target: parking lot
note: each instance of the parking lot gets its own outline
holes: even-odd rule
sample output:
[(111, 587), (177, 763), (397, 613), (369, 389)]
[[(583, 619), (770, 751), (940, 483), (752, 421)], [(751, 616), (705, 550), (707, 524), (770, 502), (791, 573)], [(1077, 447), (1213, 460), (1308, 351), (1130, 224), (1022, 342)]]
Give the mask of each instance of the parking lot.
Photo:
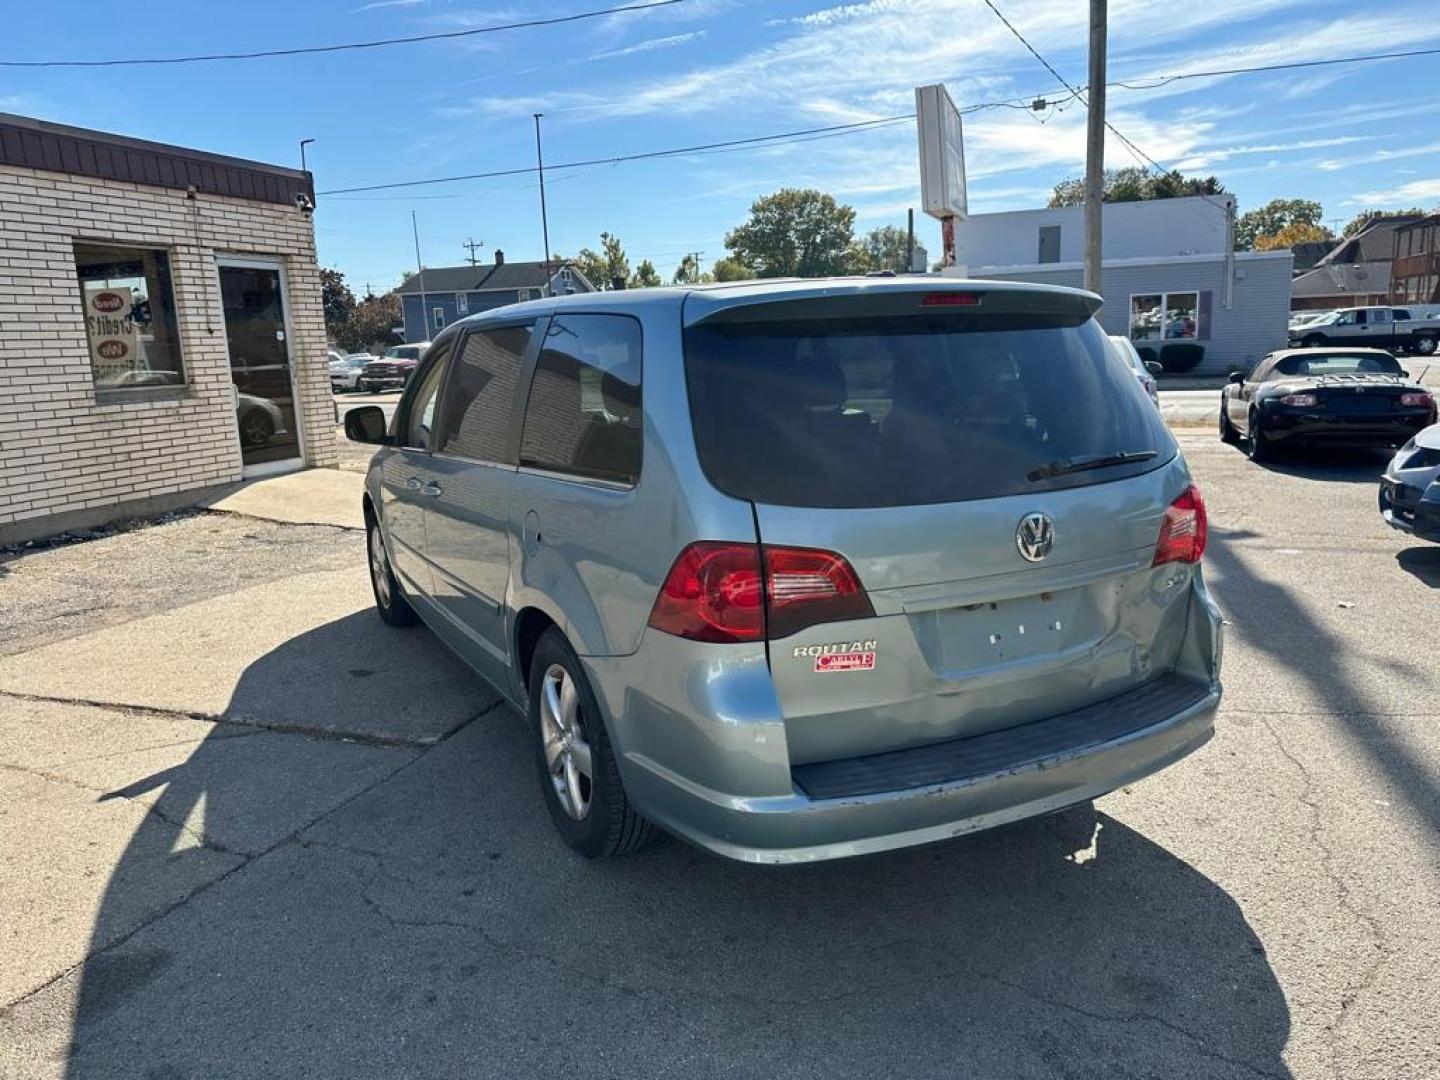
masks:
[(99, 539), (4, 556), (0, 581), (0, 1077), (712, 1076), (1241, 1077), (1433, 1078), (1440, 1055), (1440, 733), (1440, 666), (1434, 662), (1440, 551), (1385, 529), (1374, 506), (1382, 455), (1338, 456), (1261, 468), (1199, 429), (1181, 440), (1211, 510), (1206, 572), (1230, 623), (1216, 739), (1174, 768), (1082, 808), (975, 837), (856, 861), (783, 869), (733, 865), (668, 839), (627, 860), (592, 866), (571, 855), (546, 820), (522, 723), (422, 630), (392, 631), (371, 612), (362, 535), (352, 530), (205, 512)]

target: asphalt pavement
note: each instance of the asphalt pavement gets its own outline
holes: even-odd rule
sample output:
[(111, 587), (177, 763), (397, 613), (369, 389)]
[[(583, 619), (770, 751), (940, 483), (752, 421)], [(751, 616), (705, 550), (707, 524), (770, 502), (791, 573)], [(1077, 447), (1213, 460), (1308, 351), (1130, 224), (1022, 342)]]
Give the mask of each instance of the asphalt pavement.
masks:
[[(9, 648), (0, 673), (0, 1077), (667, 1077), (1327, 1077), (1433, 1080), (1440, 1057), (1440, 730), (1440, 669), (1432, 655), (1440, 598), (1440, 550), (1386, 529), (1374, 508), (1381, 454), (1259, 466), (1201, 432), (1180, 437), (1212, 515), (1205, 571), (1227, 616), (1226, 693), (1213, 742), (1175, 767), (1080, 809), (965, 839), (858, 860), (795, 868), (738, 866), (667, 839), (629, 859), (593, 866), (556, 840), (541, 801), (525, 727), (424, 630), (392, 631), (368, 610), (362, 537), (352, 530), (203, 513), (145, 531), (0, 558), (0, 620)], [(272, 548), (252, 573), (236, 575), (235, 522)], [(89, 599), (54, 624), (76, 581)], [(160, 566), (167, 549), (184, 553), (179, 570)]]

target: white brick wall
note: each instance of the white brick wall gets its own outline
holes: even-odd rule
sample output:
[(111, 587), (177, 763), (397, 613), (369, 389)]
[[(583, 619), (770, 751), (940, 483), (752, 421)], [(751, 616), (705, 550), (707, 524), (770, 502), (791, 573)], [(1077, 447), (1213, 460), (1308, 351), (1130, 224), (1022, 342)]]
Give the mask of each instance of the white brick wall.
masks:
[[(0, 528), (46, 515), (111, 506), (161, 496), (240, 479), (241, 463), (215, 260), (218, 253), (282, 258), (288, 282), (293, 375), (300, 418), (302, 456), (309, 466), (335, 465), (333, 408), (326, 365), (327, 345), (312, 221), (293, 207), (207, 194), (190, 200), (180, 191), (0, 165)], [(72, 246), (79, 239), (165, 248), (169, 253), (187, 384), (178, 399), (103, 405), (96, 401)]]

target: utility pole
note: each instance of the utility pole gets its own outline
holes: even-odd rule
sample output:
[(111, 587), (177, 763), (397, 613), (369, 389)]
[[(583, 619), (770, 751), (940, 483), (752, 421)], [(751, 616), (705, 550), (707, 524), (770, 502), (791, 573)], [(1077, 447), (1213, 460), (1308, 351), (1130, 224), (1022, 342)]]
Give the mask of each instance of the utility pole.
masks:
[(467, 241), (463, 242), (461, 246), (469, 250), (468, 262), (473, 266), (478, 264), (478, 260), (476, 254), (476, 250), (484, 246), (484, 241), (477, 241), (472, 238), (467, 238)]
[(548, 241), (548, 221), (546, 209), (544, 178), (543, 157), (541, 143), (541, 129), (540, 120), (544, 114), (535, 112), (534, 116), (536, 139), (537, 162), (542, 220), (542, 230), (544, 247), (545, 287), (545, 295), (550, 295), (551, 272), (550, 267), (550, 251)]
[(1102, 222), (1104, 171), (1106, 54), (1107, 42), (1107, 0), (1090, 0), (1087, 144), (1084, 218), (1085, 230), (1084, 288), (1096, 293), (1102, 292)]
[(907, 237), (906, 258), (904, 272), (913, 272), (915, 246), (914, 231), (914, 210), (911, 206), (907, 211)]
[(690, 253), (690, 257), (693, 270), (693, 280), (689, 283), (698, 284), (700, 280), (700, 259), (705, 253), (702, 251), (695, 251)]
[(423, 264), (421, 258), (416, 212), (412, 209), (412, 228), (417, 266), (418, 281), (420, 288), (421, 316), (421, 323), (424, 334), (419, 340), (423, 341), (429, 339), (430, 335), (428, 303), (424, 285), (423, 272)]

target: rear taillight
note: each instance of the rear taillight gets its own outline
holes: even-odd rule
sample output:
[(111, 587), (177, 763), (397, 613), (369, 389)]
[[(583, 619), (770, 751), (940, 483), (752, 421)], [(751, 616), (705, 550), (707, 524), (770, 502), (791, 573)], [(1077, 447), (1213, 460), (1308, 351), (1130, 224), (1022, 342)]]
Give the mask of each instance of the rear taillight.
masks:
[(1198, 487), (1192, 485), (1167, 508), (1163, 517), (1152, 566), (1173, 562), (1199, 563), (1206, 545), (1208, 528), (1205, 505)]
[[(756, 641), (768, 637), (782, 638), (815, 624), (873, 616), (873, 608), (850, 564), (837, 553), (815, 549), (718, 542), (694, 542), (678, 555), (658, 595), (648, 623), (651, 627), (684, 638), (714, 643)], [(761, 572), (762, 555), (764, 560), (763, 584)]]
[(1431, 405), (1434, 399), (1431, 394), (1424, 392), (1406, 392), (1401, 395), (1399, 400), (1402, 407), (1427, 407)]
[(850, 564), (841, 555), (818, 549), (764, 546), (769, 637), (779, 639), (812, 625), (874, 616), (873, 608)]
[(719, 542), (702, 542), (689, 545), (677, 558), (659, 592), (649, 620), (652, 627), (680, 637), (707, 642), (734, 642), (762, 640), (765, 634), (762, 585), (757, 545)]
[(1309, 393), (1300, 393), (1282, 396), (1280, 400), (1282, 404), (1294, 407), (1313, 407), (1317, 406), (1319, 400), (1317, 395)]
[(975, 293), (955, 292), (935, 292), (925, 294), (921, 301), (921, 306), (931, 307), (938, 306), (978, 306), (981, 301), (980, 295)]

